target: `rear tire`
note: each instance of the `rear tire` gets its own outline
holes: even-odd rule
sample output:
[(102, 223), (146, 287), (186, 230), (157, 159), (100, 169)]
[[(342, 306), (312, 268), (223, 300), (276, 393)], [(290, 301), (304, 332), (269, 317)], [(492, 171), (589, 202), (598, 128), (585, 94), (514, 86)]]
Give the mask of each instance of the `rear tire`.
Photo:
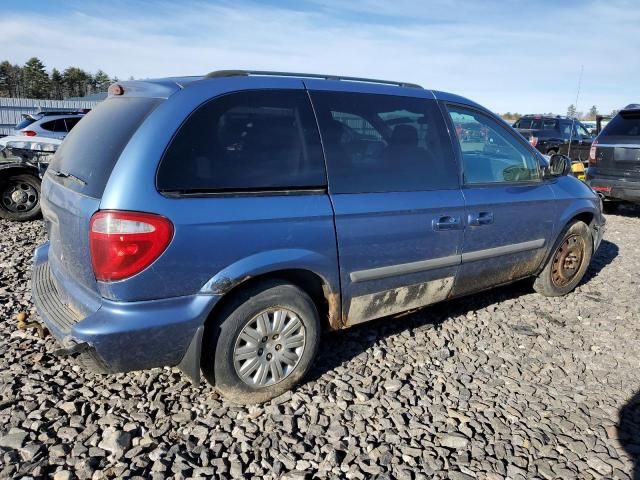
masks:
[(591, 232), (588, 226), (583, 221), (575, 221), (567, 226), (545, 267), (537, 277), (533, 285), (536, 292), (549, 297), (565, 295), (574, 289), (582, 279), (590, 263), (593, 252), (593, 242)]
[(553, 150), (550, 150), (545, 154), (549, 156), (553, 155), (557, 153), (557, 151), (552, 149)]
[(0, 173), (0, 218), (16, 221), (28, 221), (39, 217), (41, 213), (40, 202), (41, 183), (39, 178), (33, 175), (27, 174), (9, 175), (3, 179)]
[(318, 350), (321, 329), (319, 316), (314, 302), (304, 291), (293, 285), (280, 280), (272, 280), (259, 283), (241, 293), (222, 309), (218, 322), (207, 326), (203, 343), (202, 369), (205, 377), (226, 399), (236, 403), (249, 404), (265, 402), (282, 394), (296, 386), (309, 370)]

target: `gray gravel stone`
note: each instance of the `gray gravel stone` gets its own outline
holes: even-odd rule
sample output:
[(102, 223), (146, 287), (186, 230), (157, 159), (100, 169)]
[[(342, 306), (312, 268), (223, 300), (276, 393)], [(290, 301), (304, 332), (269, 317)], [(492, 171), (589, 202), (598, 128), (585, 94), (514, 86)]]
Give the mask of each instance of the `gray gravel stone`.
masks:
[(72, 472), (68, 470), (61, 470), (56, 472), (53, 476), (53, 480), (70, 480), (74, 477), (73, 476)]
[(440, 439), (440, 444), (445, 447), (455, 449), (465, 449), (469, 444), (469, 439), (463, 435), (459, 434), (444, 434)]
[(26, 438), (28, 437), (28, 433), (23, 431), (16, 431), (0, 437), (0, 447), (4, 447), (13, 449), (17, 449), (21, 448), (24, 443)]
[(103, 432), (102, 440), (98, 445), (99, 448), (106, 450), (110, 452), (117, 457), (121, 457), (130, 446), (131, 442), (131, 434), (110, 427)]

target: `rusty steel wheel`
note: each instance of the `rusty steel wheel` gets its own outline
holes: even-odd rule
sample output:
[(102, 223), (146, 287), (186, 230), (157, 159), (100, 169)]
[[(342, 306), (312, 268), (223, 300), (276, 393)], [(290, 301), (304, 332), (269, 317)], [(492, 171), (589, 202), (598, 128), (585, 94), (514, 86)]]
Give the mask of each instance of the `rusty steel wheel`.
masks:
[(588, 225), (581, 221), (575, 221), (566, 227), (556, 244), (555, 250), (545, 266), (536, 279), (533, 286), (538, 293), (547, 296), (560, 296), (569, 293), (580, 283), (589, 265), (593, 252), (593, 243), (591, 231)]
[(18, 175), (9, 175), (6, 177), (0, 177), (0, 218), (3, 218), (16, 221), (25, 221), (34, 219), (40, 215), (40, 179), (36, 176), (28, 174), (20, 174)]
[(584, 240), (581, 236), (574, 234), (565, 239), (556, 252), (553, 258), (552, 263), (551, 279), (554, 285), (559, 288), (563, 288), (572, 281), (580, 270), (584, 258), (585, 248), (585, 244)]

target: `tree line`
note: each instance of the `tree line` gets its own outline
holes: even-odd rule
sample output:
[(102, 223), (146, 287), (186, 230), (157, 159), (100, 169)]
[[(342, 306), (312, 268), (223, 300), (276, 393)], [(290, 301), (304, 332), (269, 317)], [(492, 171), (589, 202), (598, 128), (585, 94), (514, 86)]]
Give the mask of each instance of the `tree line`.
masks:
[(22, 66), (10, 62), (6, 60), (0, 63), (0, 97), (15, 97), (45, 99), (62, 99), (70, 97), (82, 97), (100, 92), (105, 92), (110, 84), (118, 80), (117, 78), (111, 78), (105, 71), (99, 70), (93, 74), (78, 67), (68, 67), (61, 71), (54, 67), (49, 73), (43, 62), (36, 57), (32, 57)]
[[(596, 105), (594, 105), (585, 113), (581, 111), (577, 111), (575, 105), (571, 104), (567, 109), (566, 117), (573, 118), (578, 120), (595, 121), (597, 116), (601, 114)], [(507, 112), (500, 115), (505, 121), (516, 121), (524, 115), (517, 113)], [(548, 116), (557, 116), (554, 113), (548, 112), (539, 115)], [(617, 110), (614, 110), (608, 115), (612, 117), (617, 114)]]

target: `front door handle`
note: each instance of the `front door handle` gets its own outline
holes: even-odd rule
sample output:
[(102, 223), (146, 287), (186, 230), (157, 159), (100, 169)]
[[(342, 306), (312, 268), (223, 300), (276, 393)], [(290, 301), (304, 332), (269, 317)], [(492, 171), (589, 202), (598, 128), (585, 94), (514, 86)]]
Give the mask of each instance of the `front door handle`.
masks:
[(433, 220), (433, 229), (437, 231), (449, 230), (453, 230), (460, 229), (462, 225), (461, 217), (444, 215)]
[(492, 224), (494, 221), (494, 217), (492, 212), (479, 212), (475, 213), (468, 214), (468, 222), (470, 226), (479, 226)]

